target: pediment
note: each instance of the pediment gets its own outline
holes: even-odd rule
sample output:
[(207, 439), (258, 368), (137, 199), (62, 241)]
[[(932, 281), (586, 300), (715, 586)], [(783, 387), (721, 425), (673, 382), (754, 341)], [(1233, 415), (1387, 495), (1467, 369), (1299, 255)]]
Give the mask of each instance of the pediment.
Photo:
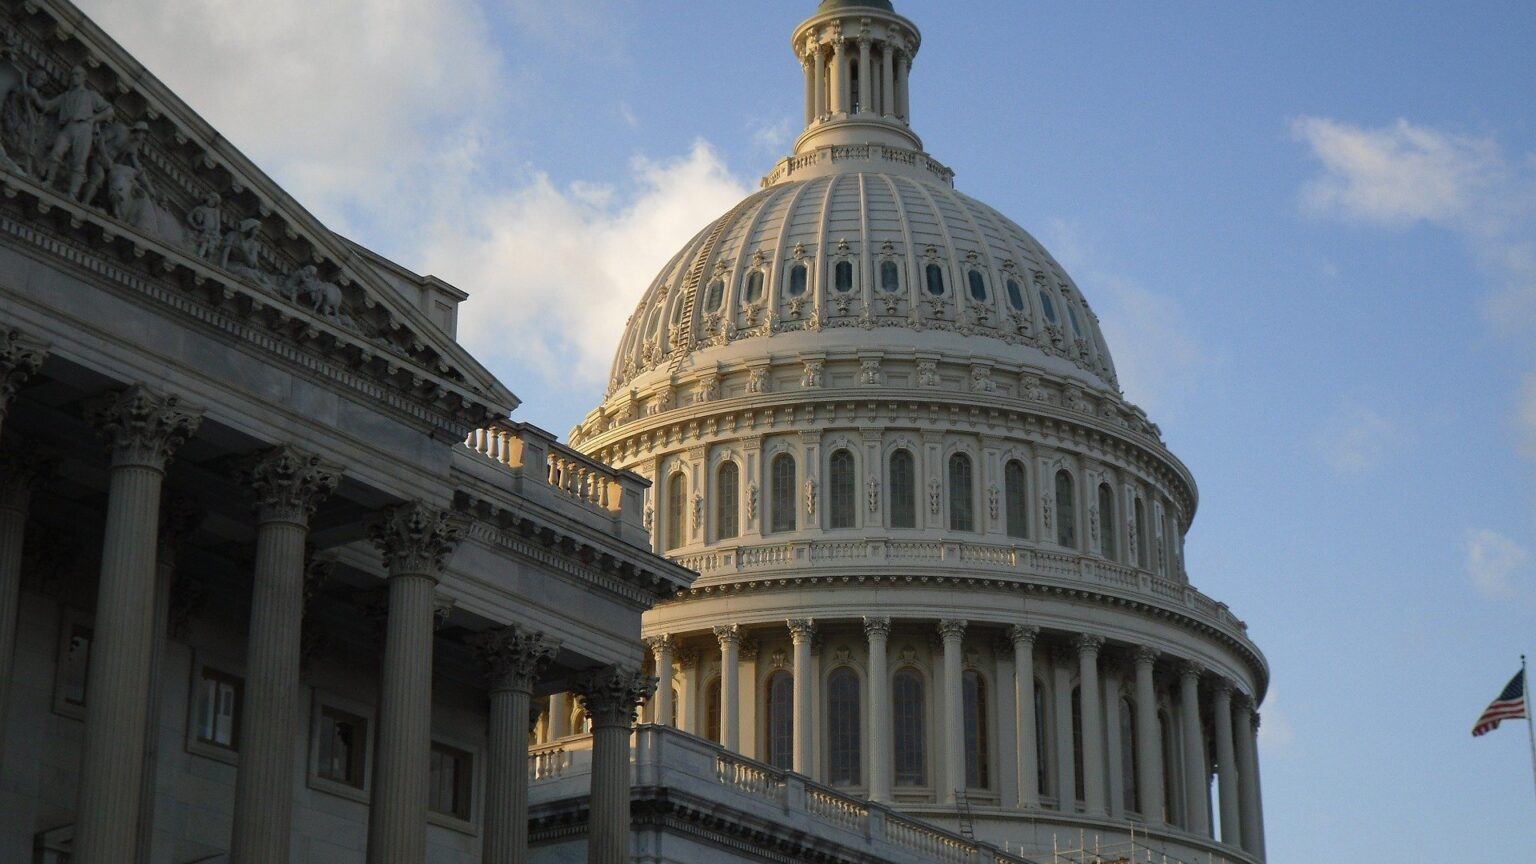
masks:
[(137, 276), (228, 314), (260, 322), (265, 331), (417, 403), (416, 407), (459, 431), (505, 416), (519, 403), (515, 395), (428, 316), (406, 289), (433, 287), (461, 297), (457, 290), (391, 265), (329, 230), (72, 5), (61, 0), (0, 0), (0, 213), (63, 242), (72, 259), (101, 255)]

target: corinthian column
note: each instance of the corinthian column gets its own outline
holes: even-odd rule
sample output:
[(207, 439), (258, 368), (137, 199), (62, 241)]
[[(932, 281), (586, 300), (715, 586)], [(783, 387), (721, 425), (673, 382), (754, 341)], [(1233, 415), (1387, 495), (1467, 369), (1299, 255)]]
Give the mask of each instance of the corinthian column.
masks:
[(1098, 671), (1098, 655), (1104, 641), (1103, 637), (1083, 633), (1076, 640), (1079, 662), (1081, 721), (1083, 760), (1085, 812), (1091, 815), (1101, 815), (1106, 811), (1103, 715), (1101, 708), (1101, 690)]
[(1138, 744), (1136, 755), (1136, 776), (1142, 816), (1148, 824), (1156, 825), (1164, 822), (1162, 748), (1158, 729), (1154, 680), (1154, 665), (1159, 653), (1156, 649), (1142, 646), (1134, 650), (1135, 676), (1136, 737)]
[(720, 691), (721, 745), (733, 752), (740, 752), (739, 727), (739, 654), (741, 639), (738, 625), (718, 625), (712, 629), (721, 647), (721, 687)]
[(32, 342), (13, 330), (0, 330), (0, 429), (2, 429), (11, 402), (19, 388), (40, 368), (48, 353), (44, 346)]
[(1213, 688), (1213, 709), (1219, 785), (1219, 801), (1222, 842), (1238, 847), (1242, 846), (1241, 816), (1239, 810), (1238, 775), (1233, 737), (1233, 721), (1231, 707), (1232, 683), (1223, 677), (1217, 680)]
[(305, 551), (309, 519), (318, 503), (335, 490), (340, 470), (322, 463), (319, 457), (286, 445), (256, 455), (243, 470), (244, 479), (254, 494), (257, 526), (241, 736), (241, 764), (237, 775), (231, 864), (284, 864), (289, 858), (295, 732), (299, 725), (301, 635), (304, 603)]
[(1020, 806), (1026, 810), (1040, 807), (1039, 793), (1038, 734), (1035, 711), (1035, 687), (1033, 649), (1040, 629), (1033, 626), (1015, 625), (1008, 630), (1014, 651), (1018, 749), (1018, 762)]
[(867, 727), (870, 800), (888, 803), (891, 799), (891, 765), (893, 757), (886, 730), (892, 710), (890, 704), (887, 659), (887, 646), (891, 625), (890, 619), (885, 617), (864, 617), (863, 622), (868, 641), (868, 680), (869, 704), (866, 716)]
[(528, 723), (533, 685), (556, 651), (557, 643), (541, 634), (511, 625), (476, 635), (473, 641), (487, 667), (490, 690), (484, 845), (482, 855), (482, 864), (521, 864), (527, 860), (528, 786)]
[(858, 113), (869, 113), (875, 110), (872, 104), (872, 84), (871, 41), (866, 38), (859, 38), (859, 56), (858, 60), (859, 82), (858, 94), (859, 98)]
[(637, 706), (649, 696), (657, 680), (636, 670), (614, 666), (591, 673), (578, 684), (576, 691), (593, 725), (592, 764), (588, 838), (588, 864), (626, 864), (629, 860), (630, 797), (629, 737)]
[(811, 650), (815, 629), (813, 619), (792, 619), (787, 622), (791, 633), (793, 649), (793, 687), (794, 695), (792, 732), (793, 736), (792, 767), (795, 772), (808, 776), (813, 773), (812, 758), (812, 720), (813, 674), (811, 668)]
[(154, 623), (155, 567), (161, 491), (165, 466), (176, 449), (199, 428), (200, 413), (184, 408), (177, 397), (160, 395), (139, 384), (93, 407), (87, 416), (111, 442), (111, 465), (93, 650), (87, 682), (87, 705), (74, 856), (76, 864), (116, 864), (134, 845), (141, 787)]
[(937, 626), (943, 643), (944, 695), (943, 711), (944, 721), (943, 731), (945, 770), (948, 787), (940, 800), (956, 804), (958, 792), (966, 788), (963, 694), (962, 681), (962, 641), (967, 622), (963, 620), (941, 620)]
[(4, 742), (9, 688), (15, 652), (24, 533), (32, 489), (39, 479), (46, 474), (46, 464), (29, 450), (0, 451), (0, 742)]
[(652, 722), (662, 725), (673, 725), (673, 666), (675, 643), (672, 637), (666, 633), (643, 640), (653, 653), (658, 682), (658, 688), (653, 701), (653, 713)]
[(420, 864), (424, 860), (430, 755), (431, 686), (436, 582), (464, 530), (445, 513), (416, 501), (388, 509), (370, 528), (371, 539), (379, 548), (389, 574), (388, 614), (380, 688), (380, 710), (367, 853), (368, 864)]
[(1180, 666), (1181, 709), (1185, 757), (1184, 762), (1186, 814), (1186, 827), (1190, 832), (1204, 836), (1210, 836), (1208, 805), (1207, 765), (1199, 703), (1199, 682), (1204, 670), (1197, 662), (1185, 661)]

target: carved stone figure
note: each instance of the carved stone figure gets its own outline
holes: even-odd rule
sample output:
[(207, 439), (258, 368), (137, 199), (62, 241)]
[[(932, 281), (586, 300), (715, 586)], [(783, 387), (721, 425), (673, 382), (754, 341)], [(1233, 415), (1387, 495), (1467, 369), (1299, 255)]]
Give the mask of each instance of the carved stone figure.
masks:
[(918, 382), (919, 386), (930, 387), (939, 385), (939, 378), (936, 366), (936, 361), (928, 360), (919, 360), (917, 364), (918, 372)]
[(68, 195), (76, 200), (81, 200), (81, 194), (86, 178), (87, 161), (92, 151), (97, 124), (113, 116), (113, 108), (104, 98), (86, 84), (86, 73), (83, 67), (77, 66), (70, 71), (69, 89), (53, 98), (42, 100), (41, 109), (56, 116), (58, 128), (41, 180), (46, 184), (52, 184), (63, 167), (65, 158), (69, 157)]
[(1050, 391), (1043, 386), (1041, 381), (1037, 376), (1026, 375), (1021, 378), (1021, 391), (1028, 400), (1039, 402), (1049, 402), (1051, 398)]
[(991, 370), (983, 366), (976, 366), (971, 368), (971, 391), (979, 393), (990, 393), (995, 391), (996, 386), (991, 377)]
[(816, 388), (822, 386), (822, 376), (823, 362), (818, 360), (805, 361), (802, 379), (802, 386), (808, 388)]
[(879, 385), (883, 383), (883, 375), (881, 369), (881, 361), (877, 359), (865, 359), (861, 361), (860, 383), (867, 385)]
[(750, 370), (747, 386), (747, 392), (753, 394), (768, 392), (770, 388), (769, 384), (767, 367), (755, 367)]
[(261, 220), (254, 218), (247, 218), (239, 223), (237, 227), (226, 234), (223, 241), (220, 263), (223, 268), (265, 290), (275, 291), (274, 278), (261, 267), (260, 254), (261, 250), (257, 235)]
[(44, 144), (40, 88), (46, 83), (47, 73), (41, 69), (35, 69), (24, 76), (17, 74), (18, 81), (6, 94), (0, 106), (0, 139), (4, 153), (14, 160), (13, 164), (18, 173), (36, 175), (39, 152)]
[(930, 512), (935, 515), (939, 514), (941, 509), (942, 493), (942, 488), (939, 480), (933, 478), (929, 483)]
[(192, 208), (187, 215), (187, 224), (192, 230), (196, 245), (194, 250), (198, 256), (206, 260), (211, 260), (219, 249), (222, 229), (221, 207), (221, 196), (215, 192), (210, 192), (197, 207)]
[(880, 481), (875, 478), (870, 478), (866, 484), (867, 489), (868, 509), (870, 513), (876, 513), (879, 511), (881, 498), (880, 493)]
[(754, 483), (748, 485), (746, 501), (746, 517), (749, 524), (755, 521), (757, 513), (758, 493), (758, 486)]
[(808, 478), (804, 483), (806, 512), (808, 516), (814, 516), (816, 511), (818, 487), (817, 481), (813, 478)]

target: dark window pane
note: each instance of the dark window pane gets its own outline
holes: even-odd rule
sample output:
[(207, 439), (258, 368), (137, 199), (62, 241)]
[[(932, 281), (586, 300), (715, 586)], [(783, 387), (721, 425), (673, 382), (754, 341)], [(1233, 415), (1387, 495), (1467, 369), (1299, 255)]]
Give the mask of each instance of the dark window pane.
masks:
[(1009, 279), (1006, 284), (1006, 288), (1009, 304), (1011, 308), (1017, 311), (1024, 309), (1024, 300), (1022, 296), (1022, 292), (1019, 285), (1015, 280)]
[(973, 269), (968, 272), (969, 291), (973, 300), (980, 301), (985, 301), (988, 295), (984, 278), (978, 270)]
[(796, 500), (795, 493), (796, 471), (793, 457), (786, 454), (780, 454), (774, 458), (771, 464), (770, 515), (770, 532), (794, 531), (796, 527)]
[(846, 666), (833, 671), (828, 680), (829, 781), (834, 784), (855, 785), (860, 782), (860, 753), (863, 730), (860, 722), (859, 683), (857, 674)]
[(1044, 290), (1040, 290), (1039, 296), (1046, 319), (1052, 323), (1056, 323), (1057, 319), (1053, 303), (1049, 295)]
[(1023, 463), (1017, 460), (1010, 460), (1005, 467), (1005, 480), (1006, 530), (1010, 537), (1023, 538), (1027, 536), (1028, 511), (1027, 507), (1028, 497), (1025, 469)]
[(762, 298), (764, 279), (763, 272), (755, 270), (748, 275), (745, 293), (745, 303), (752, 304), (759, 302)]
[(723, 280), (715, 280), (710, 286), (706, 295), (705, 306), (705, 313), (711, 313), (718, 311), (723, 303), (724, 285)]
[(1115, 531), (1116, 521), (1114, 515), (1114, 497), (1112, 489), (1106, 482), (1098, 487), (1099, 528), (1102, 553), (1104, 557), (1113, 560), (1116, 556), (1116, 544)]
[(966, 773), (966, 784), (968, 788), (986, 788), (989, 784), (989, 765), (986, 690), (984, 681), (976, 670), (966, 670), (962, 675)]
[(937, 264), (928, 264), (925, 271), (926, 277), (926, 286), (928, 293), (935, 296), (944, 294), (944, 288), (943, 269)]
[(766, 687), (767, 747), (767, 762), (777, 768), (790, 769), (793, 763), (793, 678), (790, 673), (781, 671), (773, 674), (769, 679)]
[(675, 472), (669, 477), (667, 491), (667, 505), (665, 515), (666, 549), (670, 551), (684, 545), (685, 533), (685, 503), (687, 488), (685, 477), (681, 472)]
[(716, 495), (716, 529), (718, 539), (728, 539), (736, 537), (739, 533), (738, 522), (739, 471), (735, 462), (727, 461), (718, 468)]
[(806, 293), (807, 287), (807, 268), (803, 265), (796, 264), (791, 269), (789, 283), (787, 290), (788, 296), (800, 296)]
[(900, 283), (899, 268), (896, 262), (887, 260), (882, 262), (880, 270), (881, 276), (881, 290), (890, 293), (894, 293), (900, 291)]
[(851, 262), (841, 261), (834, 266), (834, 288), (841, 293), (846, 293), (853, 290), (853, 266)]
[(950, 506), (949, 511), (950, 515), (949, 526), (952, 531), (975, 531), (973, 497), (972, 464), (968, 456), (958, 453), (951, 456), (949, 462)]
[(855, 475), (853, 457), (848, 450), (838, 450), (829, 458), (829, 516), (830, 528), (852, 528), (855, 524)]
[(916, 672), (906, 668), (895, 675), (892, 686), (895, 764), (894, 777), (896, 786), (920, 786), (926, 784), (925, 717), (923, 682)]
[(1055, 477), (1055, 491), (1057, 534), (1057, 545), (1076, 549), (1077, 544), (1074, 484), (1073, 477), (1069, 471), (1063, 469), (1058, 471)]
[(896, 528), (916, 528), (916, 491), (914, 458), (908, 450), (897, 450), (890, 456), (890, 525)]

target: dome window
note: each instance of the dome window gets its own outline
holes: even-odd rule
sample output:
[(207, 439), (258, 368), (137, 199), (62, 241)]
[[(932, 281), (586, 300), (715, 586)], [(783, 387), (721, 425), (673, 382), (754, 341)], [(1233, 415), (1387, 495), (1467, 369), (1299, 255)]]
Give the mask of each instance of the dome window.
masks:
[(840, 293), (847, 293), (853, 291), (853, 267), (850, 261), (838, 261), (834, 267), (834, 289)]
[(889, 460), (890, 524), (892, 528), (916, 528), (916, 482), (915, 461), (911, 452), (903, 448), (893, 452)]
[(828, 677), (827, 696), (830, 770), (828, 780), (834, 785), (857, 785), (860, 781), (860, 754), (863, 729), (860, 722), (860, 684), (857, 673), (849, 666), (841, 666)]
[(739, 486), (739, 470), (735, 461), (725, 461), (717, 471), (716, 498), (716, 519), (717, 539), (724, 540), (737, 537), (739, 532), (738, 508)]
[(807, 289), (807, 268), (802, 264), (796, 264), (791, 268), (787, 294), (792, 297), (804, 296)]
[(949, 464), (950, 505), (949, 510), (949, 528), (953, 531), (975, 531), (973, 503), (973, 472), (971, 459), (964, 454), (956, 453), (950, 457)]
[(1063, 547), (1077, 548), (1075, 491), (1073, 475), (1063, 468), (1055, 474), (1055, 494), (1057, 537), (1057, 544)]
[(943, 295), (945, 290), (942, 266), (935, 263), (929, 263), (925, 271), (927, 292), (931, 295), (936, 296)]
[(971, 269), (968, 273), (969, 292), (972, 299), (979, 302), (985, 302), (988, 296), (987, 289), (984, 278), (980, 272), (975, 269)]
[(747, 305), (755, 304), (763, 300), (764, 276), (761, 270), (754, 270), (747, 277), (744, 300)]
[(1009, 537), (1023, 538), (1027, 537), (1028, 514), (1027, 510), (1028, 502), (1026, 470), (1023, 461), (1016, 459), (1007, 462), (1004, 470), (1006, 506), (1006, 530)]
[(1071, 327), (1075, 335), (1080, 338), (1083, 335), (1079, 324), (1078, 317), (1073, 306), (1069, 303), (1066, 307)]
[(1046, 319), (1052, 323), (1057, 323), (1057, 318), (1053, 303), (1048, 293), (1043, 289), (1039, 291), (1039, 296)]
[(887, 293), (897, 293), (900, 289), (900, 272), (896, 262), (888, 260), (882, 262), (880, 268), (880, 282), (881, 290)]
[(850, 528), (855, 527), (856, 500), (854, 462), (852, 455), (848, 449), (839, 449), (829, 458), (829, 527), (833, 529)]
[(1012, 309), (1016, 311), (1022, 311), (1025, 305), (1020, 286), (1016, 280), (1008, 279), (1006, 285), (1006, 290), (1009, 304)]
[(675, 472), (669, 477), (667, 491), (667, 505), (665, 517), (665, 546), (668, 551), (682, 547), (685, 541), (685, 518), (684, 514), (687, 482), (682, 472)]
[(924, 722), (925, 704), (923, 679), (912, 668), (904, 668), (892, 677), (892, 687), (894, 762), (894, 778), (896, 786), (921, 786), (927, 784)]
[(1114, 494), (1108, 483), (1101, 483), (1098, 488), (1098, 505), (1101, 536), (1100, 540), (1102, 553), (1105, 558), (1111, 560), (1116, 560), (1116, 547), (1115, 528), (1117, 524), (1114, 513)]
[(723, 302), (724, 288), (724, 280), (718, 279), (711, 283), (706, 294), (705, 303), (705, 313), (710, 314), (718, 312)]
[(770, 465), (770, 515), (769, 532), (774, 533), (794, 531), (796, 527), (796, 504), (795, 491), (796, 467), (794, 458), (786, 453), (775, 456)]

